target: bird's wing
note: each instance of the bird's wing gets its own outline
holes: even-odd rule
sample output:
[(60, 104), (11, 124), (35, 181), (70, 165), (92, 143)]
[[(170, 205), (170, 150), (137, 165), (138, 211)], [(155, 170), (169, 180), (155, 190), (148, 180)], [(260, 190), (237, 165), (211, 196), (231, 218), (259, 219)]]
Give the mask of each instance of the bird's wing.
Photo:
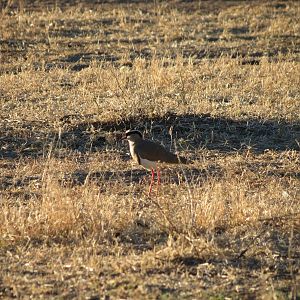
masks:
[(136, 148), (137, 152), (141, 158), (153, 161), (157, 161), (167, 163), (179, 163), (177, 155), (174, 154), (170, 152), (165, 148), (161, 145), (149, 140), (143, 140), (143, 143), (136, 145)]

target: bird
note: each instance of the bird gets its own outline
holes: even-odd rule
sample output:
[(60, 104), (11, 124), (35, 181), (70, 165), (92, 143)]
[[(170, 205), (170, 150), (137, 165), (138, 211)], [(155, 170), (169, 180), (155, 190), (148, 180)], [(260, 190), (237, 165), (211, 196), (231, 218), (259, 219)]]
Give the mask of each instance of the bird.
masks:
[(184, 157), (179, 156), (169, 151), (164, 147), (162, 145), (148, 139), (144, 139), (142, 133), (138, 130), (132, 129), (134, 130), (126, 130), (125, 137), (129, 143), (130, 154), (134, 161), (140, 165), (147, 170), (151, 171), (151, 182), (149, 188), (148, 196), (150, 196), (153, 186), (155, 173), (154, 170), (156, 170), (157, 174), (157, 187), (160, 183), (160, 172), (159, 165), (160, 163), (169, 164), (176, 164), (181, 163), (186, 164), (188, 160)]

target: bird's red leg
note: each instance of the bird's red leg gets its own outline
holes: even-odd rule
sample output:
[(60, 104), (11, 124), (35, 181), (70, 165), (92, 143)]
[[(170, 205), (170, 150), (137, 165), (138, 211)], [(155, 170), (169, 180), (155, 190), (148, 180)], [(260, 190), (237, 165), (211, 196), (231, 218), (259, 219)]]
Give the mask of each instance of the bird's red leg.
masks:
[(161, 181), (160, 178), (161, 180), (160, 175), (160, 170), (161, 169), (157, 168), (157, 192), (158, 194), (159, 186)]
[(152, 189), (152, 188), (154, 181), (154, 176), (155, 174), (153, 169), (151, 169), (151, 181), (149, 189), (148, 196), (150, 196)]

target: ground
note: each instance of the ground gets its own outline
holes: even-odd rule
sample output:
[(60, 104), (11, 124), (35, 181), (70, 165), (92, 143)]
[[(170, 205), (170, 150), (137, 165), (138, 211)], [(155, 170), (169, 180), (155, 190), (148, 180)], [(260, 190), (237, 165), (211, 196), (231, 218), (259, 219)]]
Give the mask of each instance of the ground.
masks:
[[(300, 4), (296, 1), (10, 1), (0, 1), (1, 18), (0, 25), (0, 206), (0, 298), (107, 299), (300, 299), (300, 64)], [(162, 166), (162, 186), (155, 187), (151, 196), (147, 196), (150, 174), (130, 160), (128, 145), (121, 138), (128, 128), (140, 129), (146, 138), (159, 142), (172, 151), (188, 158), (189, 165)]]

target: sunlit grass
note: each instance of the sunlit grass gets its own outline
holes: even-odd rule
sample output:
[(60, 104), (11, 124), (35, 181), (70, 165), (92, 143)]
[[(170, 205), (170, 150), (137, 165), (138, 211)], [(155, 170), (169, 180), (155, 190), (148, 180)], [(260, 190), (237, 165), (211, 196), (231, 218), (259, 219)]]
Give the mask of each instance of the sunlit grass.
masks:
[[(162, 298), (257, 297), (275, 299), (296, 299), (299, 263), (299, 210), (300, 190), (299, 171), (300, 71), (296, 37), (299, 30), (299, 6), (296, 2), (270, 3), (183, 3), (114, 4), (92, 5), (85, 3), (75, 6), (51, 5), (47, 8), (40, 5), (31, 9), (26, 2), (9, 1), (2, 12), (0, 24), (2, 55), (0, 70), (0, 266), (0, 297), (83, 297), (96, 299), (106, 297), (130, 299), (138, 298)], [(128, 147), (119, 140), (124, 130), (134, 126), (145, 129), (146, 138), (153, 138), (190, 159), (190, 165), (162, 169), (162, 185), (148, 198), (147, 191), (150, 178), (129, 159)], [(81, 71), (74, 68), (83, 65)]]

